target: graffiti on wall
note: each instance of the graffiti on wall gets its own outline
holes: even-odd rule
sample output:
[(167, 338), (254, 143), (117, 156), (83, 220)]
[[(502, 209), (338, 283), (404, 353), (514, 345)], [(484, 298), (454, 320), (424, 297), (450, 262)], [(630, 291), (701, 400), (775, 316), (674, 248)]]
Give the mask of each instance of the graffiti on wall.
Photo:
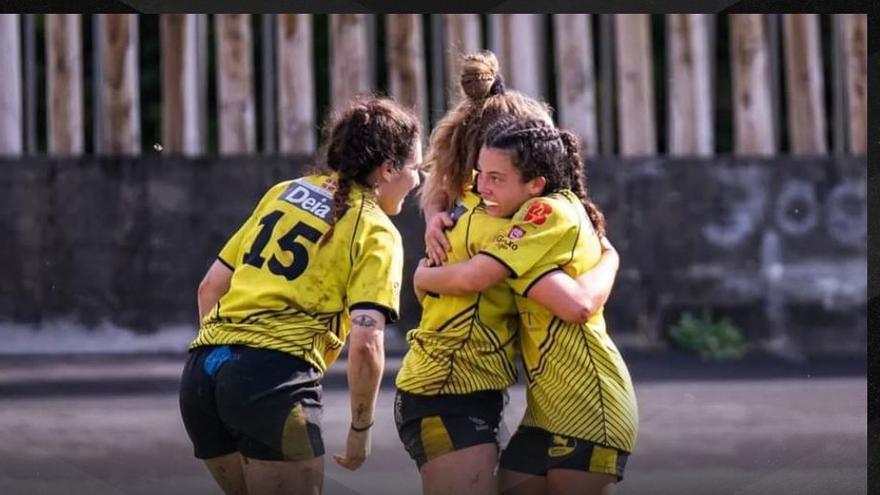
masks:
[(811, 234), (820, 229), (838, 244), (845, 247), (864, 247), (867, 239), (867, 186), (864, 180), (845, 179), (831, 186), (799, 178), (787, 178), (775, 189), (762, 169), (748, 168), (742, 170), (720, 169), (715, 176), (721, 188), (720, 198), (725, 207), (713, 221), (703, 226), (702, 233), (706, 241), (717, 246), (731, 248), (739, 245), (762, 228), (776, 228), (784, 236), (796, 238)]

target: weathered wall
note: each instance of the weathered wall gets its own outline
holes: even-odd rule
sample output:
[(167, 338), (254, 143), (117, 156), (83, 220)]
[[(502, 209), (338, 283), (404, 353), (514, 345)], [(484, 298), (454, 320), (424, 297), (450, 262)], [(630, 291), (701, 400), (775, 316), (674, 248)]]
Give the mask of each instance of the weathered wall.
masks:
[[(622, 267), (608, 311), (609, 326), (622, 338), (636, 337), (647, 343), (663, 340), (668, 325), (682, 310), (708, 306), (731, 315), (754, 340), (788, 335), (812, 350), (860, 349), (866, 339), (866, 160), (785, 158), (758, 160), (724, 158), (711, 160), (591, 160), (589, 173), (591, 192), (607, 214), (611, 239), (622, 254)], [(150, 331), (167, 324), (196, 323), (195, 290), (199, 280), (226, 239), (244, 219), (267, 186), (306, 170), (306, 159), (293, 162), (284, 158), (100, 159), (90, 157), (77, 160), (30, 159), (0, 161), (0, 320), (35, 323), (57, 317), (71, 317), (88, 325), (106, 320), (134, 331)], [(395, 220), (405, 239), (407, 258), (401, 328), (410, 328), (418, 322), (418, 308), (409, 285), (412, 271), (423, 250), (423, 224), (411, 198), (404, 213)]]

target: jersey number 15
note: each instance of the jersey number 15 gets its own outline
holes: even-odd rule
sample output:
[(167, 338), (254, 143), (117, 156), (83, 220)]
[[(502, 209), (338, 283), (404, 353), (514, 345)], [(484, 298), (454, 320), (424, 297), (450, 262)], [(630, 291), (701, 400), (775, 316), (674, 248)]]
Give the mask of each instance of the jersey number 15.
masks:
[[(278, 239), (278, 246), (284, 251), (290, 252), (293, 256), (293, 260), (290, 265), (284, 265), (273, 255), (267, 265), (270, 272), (283, 277), (290, 281), (300, 276), (306, 269), (309, 261), (307, 248), (296, 239), (301, 236), (314, 243), (320, 239), (321, 235), (320, 231), (303, 222), (297, 222), (292, 229)], [(260, 221), (261, 229), (248, 252), (244, 254), (243, 262), (261, 269), (266, 261), (261, 255), (270, 239), (275, 226), (283, 215), (282, 211), (276, 210), (262, 217)]]

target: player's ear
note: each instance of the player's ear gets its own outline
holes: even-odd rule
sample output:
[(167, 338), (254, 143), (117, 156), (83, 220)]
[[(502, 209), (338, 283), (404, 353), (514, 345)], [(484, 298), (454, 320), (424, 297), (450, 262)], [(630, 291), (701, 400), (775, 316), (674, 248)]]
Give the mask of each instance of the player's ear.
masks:
[(546, 183), (546, 178), (542, 176), (537, 177), (532, 179), (527, 183), (528, 190), (531, 196), (539, 196), (543, 194)]
[(385, 160), (379, 167), (379, 176), (383, 182), (387, 182), (391, 181), (397, 175), (398, 171), (394, 166), (390, 160)]

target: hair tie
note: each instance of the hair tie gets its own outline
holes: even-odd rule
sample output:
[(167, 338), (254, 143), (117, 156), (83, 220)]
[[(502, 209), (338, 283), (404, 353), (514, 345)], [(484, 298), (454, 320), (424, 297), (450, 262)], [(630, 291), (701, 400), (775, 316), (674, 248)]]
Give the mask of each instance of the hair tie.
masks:
[(505, 88), (503, 78), (499, 72), (496, 77), (494, 81), (489, 90), (489, 95), (501, 95), (505, 94)]

